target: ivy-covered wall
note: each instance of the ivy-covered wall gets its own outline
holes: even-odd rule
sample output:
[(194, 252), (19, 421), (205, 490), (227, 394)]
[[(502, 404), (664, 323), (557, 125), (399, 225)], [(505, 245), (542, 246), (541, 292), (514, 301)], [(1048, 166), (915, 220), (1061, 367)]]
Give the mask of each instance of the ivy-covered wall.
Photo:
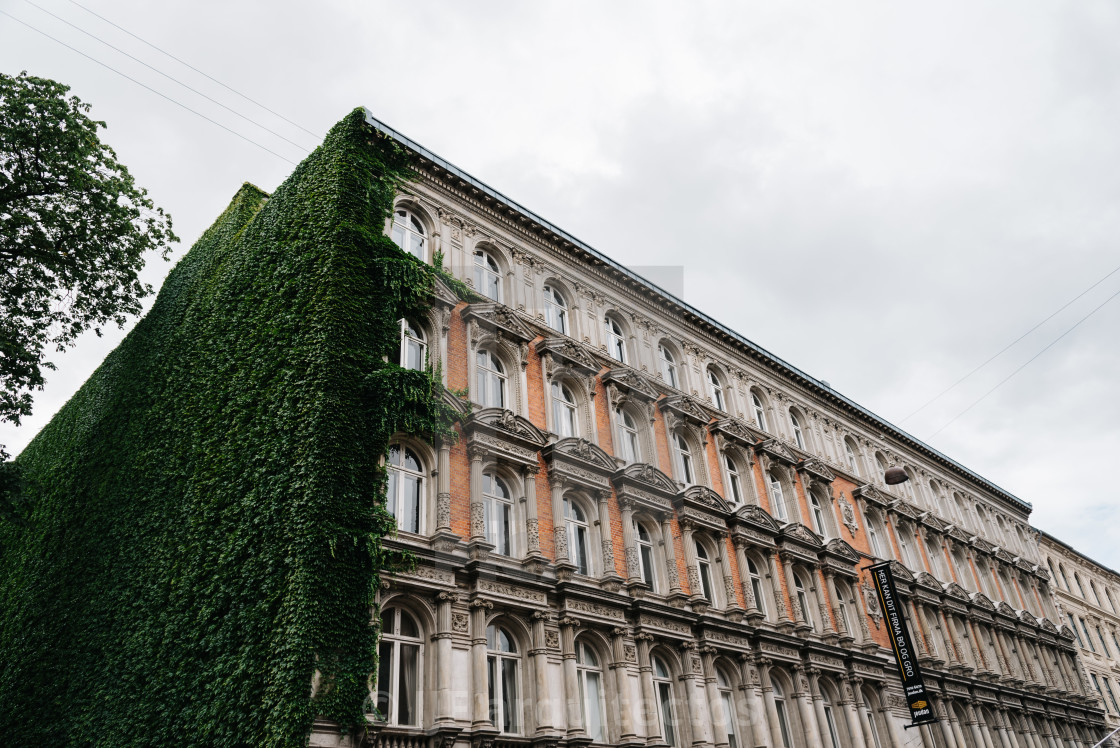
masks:
[[(451, 417), (434, 374), (395, 367), (400, 318), (429, 305), (433, 270), (400, 251), (382, 232), (397, 188), (408, 173), (408, 154), (369, 127), (358, 109), (342, 121), (271, 197), (248, 184), (168, 277), (151, 311), (19, 457), (28, 502), (23, 523), (0, 523), (0, 742), (7, 746), (303, 746), (316, 715), (359, 726), (377, 646), (369, 610), (386, 557), (379, 540), (395, 526), (383, 507), (384, 475), (379, 463), (392, 433), (446, 434)], [(323, 673), (319, 693), (310, 695), (314, 670)]]

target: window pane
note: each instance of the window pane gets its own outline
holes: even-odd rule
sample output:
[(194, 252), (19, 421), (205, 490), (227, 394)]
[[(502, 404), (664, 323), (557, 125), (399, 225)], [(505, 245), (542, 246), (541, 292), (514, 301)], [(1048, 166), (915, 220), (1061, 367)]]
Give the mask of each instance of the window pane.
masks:
[(726, 725), (726, 731), (728, 743), (730, 748), (737, 748), (737, 739), (735, 727), (735, 712), (732, 698), (730, 693), (726, 692), (721, 692), (721, 697)]
[(663, 737), (666, 743), (670, 746), (677, 746), (675, 728), (670, 684), (658, 683), (660, 714), (664, 733)]
[(376, 707), (382, 718), (386, 720), (391, 719), (390, 708), (391, 678), (393, 665), (392, 656), (394, 648), (392, 642), (382, 641), (379, 646), (379, 652), (377, 690), (377, 700)]
[(517, 661), (503, 658), (502, 663), (502, 686), (503, 702), (502, 729), (506, 732), (517, 732), (519, 727), (518, 714), (518, 707), (519, 701), (517, 675)]
[(497, 675), (497, 658), (491, 656), (487, 658), (488, 674), (488, 693), (489, 717), (491, 724), (498, 726), (498, 701), (497, 690), (498, 686)]
[(403, 725), (419, 725), (418, 698), (419, 647), (415, 645), (401, 644), (400, 649), (400, 662), (398, 692), (397, 723)]
[(594, 742), (605, 742), (603, 731), (602, 718), (600, 712), (601, 695), (600, 680), (600, 674), (593, 672), (586, 672), (586, 693), (585, 698), (586, 712), (585, 717), (586, 731)]

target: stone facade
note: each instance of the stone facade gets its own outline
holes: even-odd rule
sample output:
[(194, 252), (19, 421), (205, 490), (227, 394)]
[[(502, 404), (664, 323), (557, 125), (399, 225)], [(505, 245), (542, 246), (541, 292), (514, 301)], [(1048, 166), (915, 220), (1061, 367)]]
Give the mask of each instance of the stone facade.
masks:
[(1101, 708), (1105, 711), (1110, 729), (1120, 728), (1120, 612), (1120, 574), (1101, 565), (1045, 532), (1039, 532), (1039, 541), (1045, 564), (1053, 579), (1052, 589), (1056, 602), (1058, 618), (1074, 631), (1081, 659), (1092, 687), (1091, 693), (1097, 697)]
[[(928, 748), (1088, 748), (1104, 735), (1104, 715), (1076, 660), (1076, 640), (1053, 606), (1050, 577), (1027, 522), (1030, 506), (659, 289), (371, 118), (373, 124), (419, 155), (417, 175), (400, 196), (390, 235), (428, 262), (439, 256), (453, 275), (490, 298), (466, 303), (445, 287), (437, 288), (429, 317), (411, 321), (410, 336), (464, 401), (460, 440), (433, 447), (401, 434), (391, 483), (402, 522), (395, 543), (417, 555), (416, 571), (390, 576), (380, 601), (386, 633), (365, 743), (394, 748), (595, 744), (743, 748), (900, 748), (920, 742)], [(911, 731), (883, 620), (865, 568), (876, 560), (892, 561), (939, 722)], [(912, 480), (890, 488), (881, 481), (887, 466), (903, 466)], [(345, 743), (326, 725), (316, 725), (312, 745)]]

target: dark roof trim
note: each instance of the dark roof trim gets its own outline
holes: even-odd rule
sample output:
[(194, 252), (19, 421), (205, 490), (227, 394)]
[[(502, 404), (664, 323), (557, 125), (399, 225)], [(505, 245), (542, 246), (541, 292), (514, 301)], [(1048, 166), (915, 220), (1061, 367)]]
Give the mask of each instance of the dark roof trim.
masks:
[(1042, 536), (1055, 545), (1060, 547), (1077, 556), (1103, 571), (1111, 574), (1116, 577), (1120, 577), (1120, 573), (1096, 561), (1080, 551), (1074, 548), (1067, 543), (1036, 527), (1035, 530)]
[(887, 421), (786, 361), (754, 343), (740, 334), (696, 309), (667, 291), (613, 260), (582, 241), (447, 161), (374, 117), (369, 110), (365, 109), (366, 121), (377, 130), (391, 137), (399, 143), (492, 198), (514, 209), (539, 225), (648, 291), (669, 300), (683, 311), (720, 332), (764, 359), (818, 390), (819, 394), (834, 399), (885, 429), (890, 431), (903, 441), (952, 467), (1001, 497), (1030, 511), (1032, 505), (1007, 491)]

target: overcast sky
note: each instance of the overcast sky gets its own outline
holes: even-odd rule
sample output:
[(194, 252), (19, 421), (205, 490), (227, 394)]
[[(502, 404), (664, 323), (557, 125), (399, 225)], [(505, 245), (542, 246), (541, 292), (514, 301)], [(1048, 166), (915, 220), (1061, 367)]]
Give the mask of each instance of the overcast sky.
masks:
[[(1120, 298), (1106, 305), (946, 429), (940, 428), (1120, 289), (1120, 272), (1108, 278), (985, 368), (910, 420), (907, 415), (1120, 265), (1120, 6), (1110, 2), (817, 3), (493, 2), (143, 2), (78, 0), (98, 13), (320, 136), (351, 109), (362, 104), (385, 122), (626, 265), (683, 265), (686, 300), (1035, 506), (1031, 521), (1110, 567), (1120, 570), (1120, 476), (1110, 473), (1119, 454)], [(180, 257), (247, 180), (271, 192), (293, 168), (283, 160), (0, 14), (0, 68), (64, 81), (110, 125), (103, 137), (174, 220)], [(36, 4), (158, 68), (305, 148), (300, 149), (168, 80), (22, 0), (0, 0), (5, 11), (297, 163), (319, 140), (164, 56), (66, 0), (33, 0)], [(123, 334), (116, 331), (54, 358), (58, 365), (21, 429), (0, 425), (0, 441), (18, 452), (83, 382)], [(145, 274), (157, 287), (172, 265), (153, 258)]]

